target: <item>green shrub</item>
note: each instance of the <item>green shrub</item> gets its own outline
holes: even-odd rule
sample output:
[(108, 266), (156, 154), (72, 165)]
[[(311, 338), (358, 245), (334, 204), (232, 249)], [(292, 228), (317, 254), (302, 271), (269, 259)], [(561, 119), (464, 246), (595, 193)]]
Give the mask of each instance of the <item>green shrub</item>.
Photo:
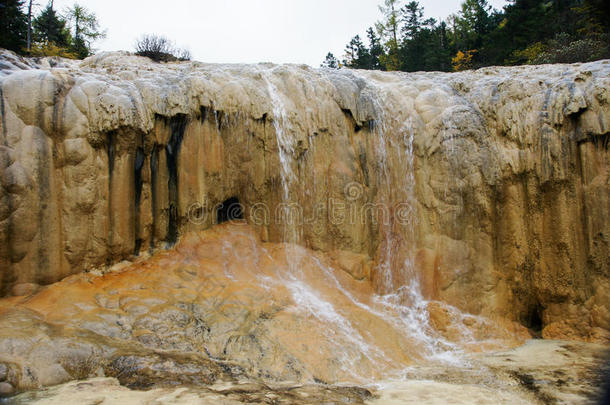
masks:
[(601, 59), (610, 58), (610, 52), (609, 39), (607, 35), (601, 35), (594, 37), (589, 37), (582, 39), (574, 39), (564, 33), (556, 35), (554, 39), (549, 41), (546, 50), (528, 60), (528, 63), (534, 64), (570, 63), (583, 62), (587, 62)]

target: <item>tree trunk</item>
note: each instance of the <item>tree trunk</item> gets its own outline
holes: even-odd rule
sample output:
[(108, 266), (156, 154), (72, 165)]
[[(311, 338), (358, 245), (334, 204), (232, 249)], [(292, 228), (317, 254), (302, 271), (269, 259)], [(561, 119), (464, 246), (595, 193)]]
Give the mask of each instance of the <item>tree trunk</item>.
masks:
[(32, 12), (33, 0), (29, 0), (28, 13), (28, 20), (27, 41), (27, 50), (30, 51), (31, 49), (31, 44), (32, 24)]

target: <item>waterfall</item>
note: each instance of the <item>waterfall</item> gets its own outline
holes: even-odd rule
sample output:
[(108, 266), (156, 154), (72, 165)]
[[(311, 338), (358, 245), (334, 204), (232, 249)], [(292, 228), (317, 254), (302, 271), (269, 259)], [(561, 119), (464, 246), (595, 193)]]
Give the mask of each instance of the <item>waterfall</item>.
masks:
[[(359, 77), (367, 82), (367, 95), (370, 95), (377, 117), (372, 126), (372, 130), (379, 143), (378, 155), (380, 168), (377, 178), (381, 188), (379, 195), (381, 204), (390, 209), (389, 222), (379, 221), (379, 233), (384, 237), (380, 240), (378, 271), (380, 275), (379, 295), (375, 300), (381, 309), (365, 308), (379, 316), (390, 320), (393, 325), (412, 337), (423, 346), (423, 354), (427, 359), (453, 362), (460, 362), (454, 355), (460, 351), (457, 346), (445, 339), (431, 327), (427, 308), (428, 302), (424, 299), (421, 289), (418, 271), (415, 266), (415, 257), (418, 221), (416, 187), (414, 147), (415, 131), (411, 117), (396, 113), (400, 108), (399, 102), (393, 103), (395, 99), (394, 91), (372, 83), (365, 75)], [(392, 164), (398, 165), (402, 170), (390, 170)], [(392, 178), (390, 173), (400, 173), (396, 178)], [(356, 76), (362, 72), (355, 72)]]
[[(389, 222), (379, 217), (379, 232), (382, 237), (380, 241), (378, 271), (380, 276), (379, 295), (369, 303), (362, 302), (346, 290), (327, 265), (316, 261), (323, 277), (336, 286), (339, 292), (355, 305), (373, 316), (382, 319), (396, 331), (415, 343), (414, 356), (420, 355), (427, 359), (456, 363), (457, 346), (445, 339), (430, 326), (427, 309), (427, 304), (422, 295), (414, 261), (417, 220), (413, 144), (415, 134), (411, 118), (401, 121), (389, 114), (387, 100), (391, 99), (392, 94), (384, 94), (383, 89), (373, 87), (367, 79), (366, 89), (374, 103), (377, 118), (369, 123), (369, 129), (376, 138), (378, 161), (377, 180), (380, 190), (378, 202), (390, 210)], [(368, 342), (348, 318), (303, 277), (299, 267), (305, 253), (297, 244), (303, 223), (282, 223), (282, 227), (287, 269), (278, 269), (276, 280), (263, 279), (263, 283), (282, 284), (288, 288), (299, 311), (319, 320), (351, 347), (357, 347), (360, 354), (373, 364), (391, 362), (392, 353), (385, 353), (373, 343)], [(298, 203), (291, 193), (298, 180), (292, 166), (295, 149), (295, 141), (292, 135), (289, 114), (281, 91), (273, 81), (279, 76), (276, 69), (260, 71), (273, 107), (272, 121), (278, 150), (282, 191), (282, 204)], [(340, 345), (335, 348), (345, 370), (353, 373), (359, 359), (357, 354)], [(392, 178), (391, 164), (398, 164), (403, 168), (399, 179)], [(403, 262), (398, 262), (398, 254), (395, 250), (406, 251)], [(394, 272), (401, 273), (396, 278)]]
[[(450, 380), (480, 358), (468, 353), (513, 348), (531, 338), (530, 327), (546, 337), (601, 340), (608, 329), (599, 315), (606, 311), (603, 268), (606, 215), (607, 126), (598, 118), (610, 116), (603, 98), (610, 65), (599, 62), (583, 65), (484, 69), (453, 74), (380, 72), (298, 66), (186, 63), (153, 64), (142, 58), (112, 52), (75, 62), (19, 58), (0, 52), (2, 146), (0, 152), (2, 231), (0, 293), (14, 295), (1, 301), (0, 327), (1, 383), (19, 390), (98, 375), (117, 376), (121, 383), (144, 387), (202, 383), (216, 389), (226, 382), (254, 381), (260, 387), (287, 382), (328, 388), (333, 384), (371, 384), (419, 376)], [(217, 204), (242, 205), (234, 216)]]
[(290, 202), (290, 187), (296, 178), (290, 163), (294, 149), (294, 141), (290, 134), (289, 128), (290, 122), (287, 116), (287, 112), (281, 96), (277, 88), (273, 83), (271, 78), (270, 72), (264, 70), (263, 77), (266, 83), (268, 93), (272, 103), (273, 115), (272, 121), (275, 132), (278, 149), (278, 153), (281, 167), (281, 176), (284, 202)]
[[(273, 115), (272, 121), (275, 134), (280, 165), (280, 174), (282, 190), (282, 209), (286, 209), (286, 213), (285, 217), (279, 217), (276, 215), (274, 219), (278, 225), (282, 227), (282, 242), (286, 242), (285, 252), (289, 269), (288, 273), (284, 276), (294, 277), (298, 271), (299, 251), (294, 247), (300, 240), (302, 225), (300, 222), (302, 218), (291, 218), (293, 203), (299, 204), (298, 198), (294, 202), (291, 194), (291, 190), (297, 179), (291, 164), (295, 149), (295, 143), (290, 130), (290, 122), (287, 111), (281, 94), (277, 87), (273, 82), (274, 70), (263, 70), (261, 74), (265, 82), (267, 91), (272, 104)], [(276, 214), (280, 212), (276, 208)]]
[[(277, 280), (263, 279), (262, 283), (280, 284), (286, 286), (290, 291), (298, 311), (319, 320), (328, 328), (327, 337), (330, 341), (337, 340), (335, 351), (336, 356), (340, 359), (342, 369), (354, 378), (363, 378), (362, 371), (358, 371), (358, 364), (364, 357), (370, 364), (391, 363), (391, 353), (385, 353), (373, 343), (369, 342), (344, 314), (338, 309), (333, 306), (332, 302), (321, 295), (314, 286), (309, 284), (300, 271), (299, 264), (304, 254), (302, 248), (296, 245), (299, 239), (303, 224), (287, 222), (282, 224), (285, 255), (288, 266), (288, 272), (280, 268), (277, 273)], [(272, 70), (262, 72), (273, 110), (273, 122), (278, 150), (278, 157), (280, 162), (283, 204), (288, 205), (295, 202), (291, 195), (291, 189), (298, 179), (293, 170), (291, 163), (293, 158), (295, 143), (290, 131), (290, 120), (280, 91), (273, 81), (274, 75)], [(334, 281), (344, 294), (349, 294), (332, 275), (331, 271), (317, 260), (322, 276)], [(374, 313), (367, 305), (359, 303), (353, 296), (347, 297), (369, 312)], [(346, 345), (338, 342), (346, 342)]]

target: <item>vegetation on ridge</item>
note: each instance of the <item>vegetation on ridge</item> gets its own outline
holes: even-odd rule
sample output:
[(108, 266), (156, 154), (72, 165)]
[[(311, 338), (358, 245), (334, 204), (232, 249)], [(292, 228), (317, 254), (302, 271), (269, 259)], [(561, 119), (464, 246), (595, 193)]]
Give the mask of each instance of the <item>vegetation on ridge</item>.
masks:
[(380, 7), (383, 18), (367, 30), (367, 46), (357, 34), (346, 46), (342, 62), (329, 51), (322, 66), (332, 68), (345, 67), (367, 69), (413, 71), (439, 71), (462, 70), (493, 65), (505, 65), (582, 62), (610, 58), (610, 3), (606, 0), (509, 0), (502, 10), (494, 10), (486, 0), (464, 0), (458, 13), (452, 14), (444, 21), (438, 21), (433, 18), (425, 18), (423, 7), (416, 1), (385, 0)]
[(185, 48), (179, 48), (174, 45), (172, 41), (162, 36), (151, 34), (147, 34), (140, 37), (136, 42), (135, 47), (137, 55), (148, 57), (154, 61), (158, 62), (181, 61), (186, 61), (191, 59), (190, 52)]
[(34, 16), (34, 7), (36, 3), (32, 0), (0, 0), (0, 46), (23, 55), (38, 56), (58, 56), (72, 58), (85, 58), (93, 53), (92, 43), (96, 40), (105, 37), (105, 32), (101, 30), (95, 13), (76, 3), (59, 14), (55, 9), (51, 0), (37, 16)]

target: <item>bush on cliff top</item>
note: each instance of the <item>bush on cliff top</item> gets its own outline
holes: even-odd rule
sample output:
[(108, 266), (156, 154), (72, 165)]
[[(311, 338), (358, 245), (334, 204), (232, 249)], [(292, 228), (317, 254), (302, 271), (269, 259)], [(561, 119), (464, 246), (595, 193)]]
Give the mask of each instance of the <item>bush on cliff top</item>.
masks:
[(147, 34), (142, 36), (137, 40), (135, 46), (137, 56), (138, 55), (147, 57), (157, 62), (186, 61), (191, 59), (190, 52), (186, 49), (176, 47), (170, 40), (165, 37), (153, 34)]

